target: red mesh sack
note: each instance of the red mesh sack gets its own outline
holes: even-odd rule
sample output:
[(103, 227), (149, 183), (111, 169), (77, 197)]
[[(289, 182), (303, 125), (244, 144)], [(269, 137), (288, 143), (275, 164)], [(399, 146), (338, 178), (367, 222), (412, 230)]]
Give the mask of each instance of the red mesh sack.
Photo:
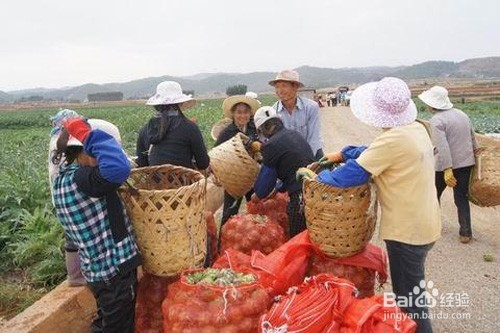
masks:
[(353, 284), (346, 280), (327, 274), (321, 274), (310, 278), (306, 278), (302, 284), (296, 287), (290, 288), (287, 294), (276, 298), (275, 302), (271, 309), (262, 316), (259, 321), (260, 332), (266, 333), (277, 332), (287, 332), (306, 333), (313, 332), (322, 333), (339, 332), (342, 321), (342, 314), (353, 300), (353, 294), (356, 289)]
[(402, 310), (398, 306), (390, 307), (383, 307), (383, 296), (374, 296), (372, 297), (354, 301), (345, 309), (341, 333), (362, 333), (366, 332), (379, 333), (412, 333), (416, 332), (417, 326), (413, 320), (403, 314)]
[(162, 303), (167, 294), (168, 285), (178, 280), (179, 277), (159, 277), (145, 272), (144, 275), (138, 284), (137, 293), (135, 319), (135, 333), (159, 333), (163, 332), (163, 315), (161, 309)]
[(287, 291), (289, 287), (298, 285), (303, 282), (308, 265), (309, 258), (314, 249), (308, 236), (307, 229), (288, 241), (267, 256), (257, 251), (253, 252), (251, 260), (251, 266), (264, 272), (273, 278), (267, 281), (266, 287), (271, 289), (273, 295), (278, 295)]
[(164, 332), (232, 332), (237, 333), (254, 332), (258, 331), (258, 319), (270, 307), (272, 300), (266, 291), (258, 282), (254, 282), (233, 286), (216, 286), (202, 283), (192, 284), (188, 282), (187, 275), (204, 270), (185, 271), (179, 281), (169, 286), (168, 297), (163, 301), (162, 308), (164, 319)]
[(347, 279), (351, 281), (355, 284), (359, 291), (358, 298), (362, 298), (369, 297), (374, 295), (374, 289), (376, 279), (381, 284), (385, 283), (387, 276), (387, 257), (385, 251), (381, 248), (370, 243), (361, 253), (350, 257), (340, 258), (332, 258), (326, 257), (314, 244), (315, 252), (311, 257), (307, 275), (315, 275), (321, 273), (329, 273), (339, 277)]
[(265, 215), (278, 222), (287, 235), (289, 228), (289, 223), (288, 216), (286, 208), (289, 200), (287, 192), (279, 192), (271, 198), (262, 200), (257, 203), (251, 202), (252, 201), (247, 202), (247, 213)]
[(209, 211), (205, 211), (204, 215), (205, 217), (208, 237), (207, 238), (208, 249), (207, 254), (206, 266), (211, 266), (217, 257), (217, 226), (215, 220), (214, 214)]
[(221, 232), (221, 252), (230, 247), (246, 254), (251, 254), (252, 250), (257, 250), (265, 254), (269, 254), (281, 245), (286, 242), (286, 237), (284, 231), (277, 222), (264, 215), (246, 214), (239, 214), (231, 217), (223, 226)]

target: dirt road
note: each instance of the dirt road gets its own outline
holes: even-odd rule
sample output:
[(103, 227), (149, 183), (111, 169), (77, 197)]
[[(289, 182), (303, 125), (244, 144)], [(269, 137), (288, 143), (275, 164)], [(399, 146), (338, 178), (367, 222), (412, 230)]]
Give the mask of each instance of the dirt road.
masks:
[[(443, 227), (442, 232), (442, 238), (436, 242), (428, 257), (426, 265), (426, 279), (433, 282), (433, 288), (427, 288), (428, 292), (437, 289), (439, 293), (435, 298), (438, 304), (431, 311), (433, 327), (435, 332), (500, 332), (500, 207), (492, 208), (481, 208), (471, 204), (471, 212), (473, 224), (474, 241), (469, 244), (461, 244), (458, 240), (458, 226), (456, 210), (453, 201), (452, 191), (448, 189), (444, 192), (441, 202)], [(331, 152), (339, 149), (348, 144), (363, 144), (367, 145), (379, 134), (380, 130), (363, 124), (354, 117), (348, 107), (321, 108), (322, 134), (324, 142), (325, 152)], [(486, 254), (494, 255), (494, 262), (487, 262), (482, 258)], [(372, 242), (383, 247), (383, 243), (375, 236)], [(390, 282), (386, 284), (385, 290), (391, 290)]]

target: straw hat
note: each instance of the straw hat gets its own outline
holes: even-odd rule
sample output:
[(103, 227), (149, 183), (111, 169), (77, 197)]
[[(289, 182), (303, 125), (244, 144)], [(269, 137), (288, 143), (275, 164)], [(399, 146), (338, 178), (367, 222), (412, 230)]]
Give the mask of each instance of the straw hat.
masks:
[(418, 97), (422, 102), (435, 109), (442, 110), (447, 110), (452, 108), (453, 106), (448, 96), (448, 92), (446, 88), (439, 86), (433, 86), (433, 87), (421, 93)]
[(227, 98), (223, 101), (222, 105), (223, 113), (226, 118), (233, 118), (233, 114), (231, 110), (233, 106), (239, 103), (244, 103), (250, 106), (250, 107), (252, 114), (255, 114), (256, 110), (258, 109), (260, 105), (258, 101), (255, 99), (251, 97), (243, 95), (235, 95)]
[(145, 105), (166, 105), (186, 103), (185, 109), (194, 106), (196, 102), (191, 95), (184, 94), (180, 85), (180, 84), (174, 81), (163, 81), (157, 85), (156, 94), (149, 98)]
[[(118, 127), (111, 123), (107, 121), (100, 119), (88, 119), (87, 121), (90, 125), (92, 129), (92, 130), (97, 129), (101, 130), (111, 135), (112, 136), (121, 144), (121, 136)], [(81, 142), (74, 137), (70, 136), (67, 143), (67, 146), (78, 146), (82, 147), (83, 146), (82, 142)]]
[(279, 118), (276, 111), (273, 107), (269, 106), (263, 106), (257, 110), (254, 116), (254, 122), (257, 129), (258, 129), (268, 120), (272, 118)]
[(279, 72), (275, 79), (268, 82), (271, 86), (273, 86), (279, 81), (296, 82), (299, 86), (300, 87), (304, 87), (304, 84), (300, 82), (299, 75), (300, 74), (296, 71), (292, 70), (284, 70), (280, 72)]
[(389, 128), (407, 125), (414, 121), (417, 115), (417, 109), (411, 98), (411, 93), (408, 87), (404, 81), (398, 78), (390, 77), (386, 77), (379, 81), (367, 83), (354, 90), (350, 100), (350, 106), (353, 113), (360, 121), (372, 126), (384, 128)]

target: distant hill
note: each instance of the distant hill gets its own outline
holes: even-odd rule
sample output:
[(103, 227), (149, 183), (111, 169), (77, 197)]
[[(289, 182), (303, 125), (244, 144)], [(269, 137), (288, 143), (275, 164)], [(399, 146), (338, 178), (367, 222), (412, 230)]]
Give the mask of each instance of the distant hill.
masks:
[[(123, 93), (125, 99), (138, 99), (145, 98), (153, 94), (158, 83), (167, 80), (174, 80), (180, 83), (184, 90), (193, 90), (196, 95), (224, 95), (227, 87), (239, 84), (246, 84), (249, 90), (259, 93), (272, 91), (267, 82), (276, 76), (276, 72), (255, 72), (251, 73), (204, 73), (183, 77), (165, 76), (144, 78), (123, 83), (87, 84), (76, 87), (57, 89), (46, 89), (42, 88), (7, 92), (0, 92), (0, 101), (6, 101), (14, 99), (27, 98), (34, 95), (53, 100), (86, 100), (88, 93), (119, 91)], [(469, 59), (461, 62), (439, 61), (430, 61), (410, 66), (382, 67), (336, 68), (338, 69), (303, 66), (295, 69), (300, 73), (301, 81), (307, 86), (317, 88), (333, 87), (348, 84), (358, 84), (370, 81), (378, 80), (386, 76), (395, 76), (407, 80), (433, 78), (489, 78), (500, 77), (500, 57), (489, 57)]]
[(7, 102), (12, 100), (13, 98), (13, 96), (2, 91), (0, 91), (0, 102)]

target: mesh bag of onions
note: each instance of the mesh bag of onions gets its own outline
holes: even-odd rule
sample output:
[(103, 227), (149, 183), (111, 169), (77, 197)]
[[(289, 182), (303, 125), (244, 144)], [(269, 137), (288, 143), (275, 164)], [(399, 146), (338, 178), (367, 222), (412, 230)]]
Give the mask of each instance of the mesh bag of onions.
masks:
[(168, 295), (162, 305), (164, 320), (164, 332), (223, 332), (234, 333), (257, 332), (259, 317), (270, 307), (272, 300), (263, 287), (258, 282), (256, 276), (252, 274), (238, 273), (230, 269), (221, 269), (209, 268), (204, 270), (193, 270), (184, 272), (179, 281), (169, 286)]

